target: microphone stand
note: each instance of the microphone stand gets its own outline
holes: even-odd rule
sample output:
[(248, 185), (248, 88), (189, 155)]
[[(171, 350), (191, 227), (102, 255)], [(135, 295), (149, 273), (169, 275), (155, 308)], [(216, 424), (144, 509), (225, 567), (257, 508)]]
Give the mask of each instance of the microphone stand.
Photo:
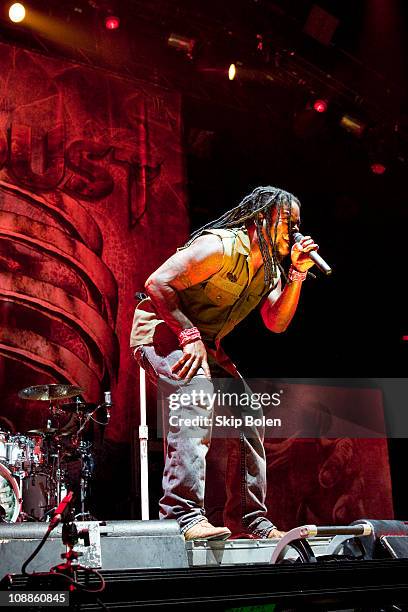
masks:
[[(78, 543), (79, 538), (83, 538), (85, 543), (89, 546), (89, 529), (84, 529), (79, 532), (74, 521), (75, 515), (71, 500), (68, 505), (64, 510), (62, 514), (62, 519), (63, 523), (62, 530), (62, 539), (63, 543), (66, 547), (66, 552), (61, 554), (61, 558), (66, 561), (51, 568), (50, 573), (54, 576), (58, 576), (66, 580), (69, 584), (69, 592), (83, 591), (82, 592), (95, 595), (97, 604), (104, 609), (109, 610), (100, 600), (96, 595), (105, 589), (105, 581), (102, 575), (95, 569), (82, 566), (77, 562), (78, 558), (84, 554), (74, 550), (74, 546)], [(99, 578), (99, 586), (92, 588), (88, 587), (78, 581), (78, 571), (81, 570), (89, 576), (91, 574)]]
[(65, 562), (58, 565), (53, 568), (53, 572), (66, 575), (74, 582), (77, 583), (77, 570), (81, 567), (76, 562), (79, 556), (82, 556), (83, 553), (74, 550), (74, 546), (78, 543), (78, 531), (74, 521), (75, 518), (74, 511), (71, 506), (71, 501), (64, 514), (62, 529), (62, 539), (63, 543), (66, 547), (66, 552), (61, 554), (61, 558), (65, 560)]
[[(61, 589), (68, 585), (69, 592), (81, 591), (87, 593), (96, 595), (105, 589), (105, 581), (102, 575), (94, 568), (83, 567), (76, 561), (84, 553), (73, 550), (80, 537), (84, 539), (85, 545), (89, 545), (89, 529), (84, 529), (79, 532), (74, 521), (75, 517), (73, 505), (73, 495), (70, 491), (58, 508), (50, 523), (48, 528), (40, 543), (23, 565), (21, 570), (22, 574), (28, 577), (31, 582), (49, 590), (50, 586)], [(62, 539), (67, 551), (60, 556), (65, 562), (50, 568), (50, 572), (28, 573), (25, 569), (42, 548), (50, 534), (62, 521)], [(98, 587), (90, 588), (77, 581), (78, 570), (82, 570), (88, 575), (92, 574), (99, 579)], [(107, 609), (105, 605), (96, 597), (97, 602), (103, 609)]]

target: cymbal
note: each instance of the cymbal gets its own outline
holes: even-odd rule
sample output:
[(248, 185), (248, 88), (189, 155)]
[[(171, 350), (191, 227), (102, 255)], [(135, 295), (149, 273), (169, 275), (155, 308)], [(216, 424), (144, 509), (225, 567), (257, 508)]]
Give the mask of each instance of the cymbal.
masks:
[(45, 428), (43, 429), (34, 429), (27, 431), (27, 434), (30, 435), (38, 435), (38, 436), (50, 434), (55, 434), (58, 430), (55, 428)]
[(73, 397), (81, 394), (83, 390), (76, 386), (64, 384), (49, 384), (47, 385), (40, 385), (28, 387), (23, 389), (18, 392), (18, 396), (23, 399), (49, 401)]
[(64, 411), (73, 413), (78, 411), (79, 412), (83, 412), (88, 413), (92, 412), (97, 408), (97, 404), (93, 403), (75, 402), (66, 402), (68, 403), (63, 403), (59, 405), (59, 409)]

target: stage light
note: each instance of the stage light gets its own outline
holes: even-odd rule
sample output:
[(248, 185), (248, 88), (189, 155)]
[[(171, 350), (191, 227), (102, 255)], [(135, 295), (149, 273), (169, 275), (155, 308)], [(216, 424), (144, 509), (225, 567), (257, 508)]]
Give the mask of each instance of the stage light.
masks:
[(340, 120), (340, 126), (349, 132), (358, 137), (362, 136), (366, 128), (366, 124), (348, 114), (344, 114)]
[(114, 30), (118, 29), (120, 25), (120, 18), (114, 15), (109, 15), (105, 17), (105, 25), (106, 29), (110, 30)]
[(328, 107), (328, 105), (327, 101), (322, 99), (318, 99), (313, 103), (313, 107), (315, 111), (319, 113), (323, 113), (327, 111)]
[(15, 23), (19, 23), (23, 21), (26, 15), (26, 13), (24, 5), (20, 3), (14, 3), (10, 6), (9, 11), (9, 17), (11, 21)]
[(168, 37), (167, 42), (168, 46), (173, 48), (179, 51), (184, 52), (189, 59), (193, 59), (193, 52), (197, 41), (194, 39), (188, 38), (178, 34), (173, 33)]
[(373, 162), (370, 167), (373, 174), (380, 175), (384, 174), (386, 170), (386, 166), (383, 163), (379, 162)]
[(231, 63), (229, 67), (228, 73), (228, 77), (230, 81), (234, 80), (234, 79), (236, 75), (236, 65), (233, 63)]

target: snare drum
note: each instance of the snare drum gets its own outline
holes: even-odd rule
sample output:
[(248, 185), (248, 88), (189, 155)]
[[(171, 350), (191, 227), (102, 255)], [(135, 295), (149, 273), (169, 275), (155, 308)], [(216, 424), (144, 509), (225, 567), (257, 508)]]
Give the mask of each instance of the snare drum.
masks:
[(0, 505), (4, 512), (4, 516), (3, 521), (15, 523), (19, 516), (21, 508), (20, 492), (18, 484), (16, 480), (5, 466), (0, 463)]

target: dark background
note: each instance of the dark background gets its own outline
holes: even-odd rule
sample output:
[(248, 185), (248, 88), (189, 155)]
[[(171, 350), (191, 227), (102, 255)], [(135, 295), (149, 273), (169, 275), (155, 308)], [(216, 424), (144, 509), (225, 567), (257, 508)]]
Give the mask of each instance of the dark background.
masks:
[[(278, 376), (405, 376), (403, 335), (404, 329), (402, 277), (403, 263), (403, 200), (402, 176), (392, 170), (381, 176), (373, 175), (367, 166), (365, 153), (346, 136), (328, 130), (323, 136), (301, 139), (294, 134), (292, 116), (279, 125), (250, 114), (243, 117), (237, 112), (224, 113), (213, 105), (211, 111), (215, 133), (210, 154), (204, 161), (190, 153), (187, 163), (192, 225), (196, 227), (237, 203), (257, 185), (274, 184), (292, 192), (301, 199), (301, 230), (313, 235), (320, 246), (320, 252), (333, 267), (333, 276), (326, 278), (316, 271), (317, 280), (309, 279), (304, 286), (299, 309), (289, 329), (282, 335), (272, 335), (264, 329), (258, 313), (252, 313), (226, 341), (226, 345), (243, 368), (252, 376), (270, 375), (271, 370)], [(201, 111), (189, 99), (185, 104), (185, 125), (192, 124)]]

